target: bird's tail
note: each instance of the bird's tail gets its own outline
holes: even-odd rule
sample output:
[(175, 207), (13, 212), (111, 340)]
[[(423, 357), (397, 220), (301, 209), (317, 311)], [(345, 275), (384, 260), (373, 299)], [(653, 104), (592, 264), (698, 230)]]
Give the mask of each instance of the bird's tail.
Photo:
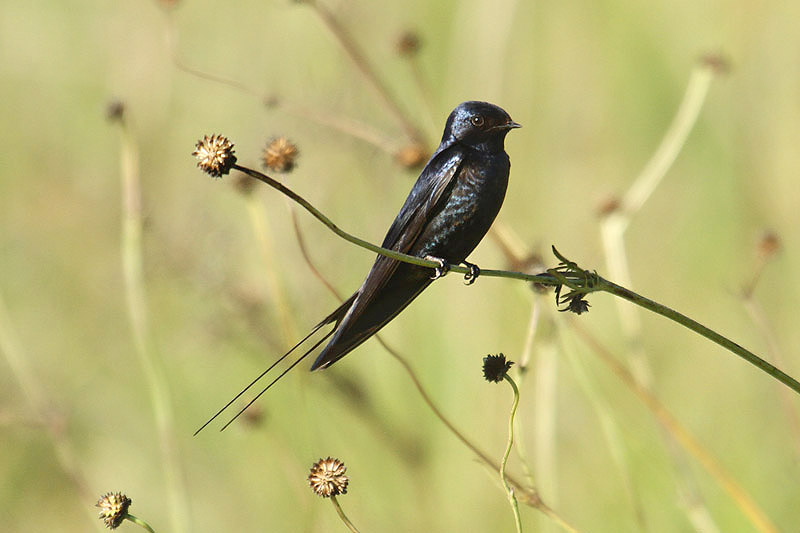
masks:
[(324, 326), (334, 322), (336, 323), (333, 329), (325, 335), (291, 364), (265, 387), (230, 419), (220, 430), (224, 430), (269, 389), (333, 334), (355, 298), (356, 293), (346, 301), (318, 324), (301, 340), (273, 363), (227, 403), (199, 428), (193, 433), (194, 437), (212, 422), (275, 367)]

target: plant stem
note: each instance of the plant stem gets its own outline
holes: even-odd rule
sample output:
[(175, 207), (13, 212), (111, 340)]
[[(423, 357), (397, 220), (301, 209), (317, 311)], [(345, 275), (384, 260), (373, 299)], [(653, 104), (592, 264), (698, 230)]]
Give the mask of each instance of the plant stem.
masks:
[[(408, 361), (398, 352), (384, 341), (380, 334), (376, 334), (374, 338), (383, 346), (385, 350), (401, 364), (419, 393), (424, 402), (432, 412), (459, 441), (475, 454), (477, 458), (493, 470), (498, 470), (499, 466), (485, 453), (474, 444), (461, 432), (454, 425), (437, 406), (430, 395), (426, 390)], [(523, 503), (535, 508), (566, 531), (577, 532), (575, 528), (568, 523), (542, 501), (533, 482), (532, 477), (528, 471), (529, 483), (527, 487), (511, 476), (506, 476), (507, 481), (518, 490), (522, 497)], [(297, 238), (304, 258), (314, 274), (338, 300), (344, 301), (338, 292), (316, 267), (308, 254), (302, 233), (296, 223), (295, 212), (291, 212)], [(519, 441), (516, 449), (519, 451)]]
[(179, 533), (187, 530), (190, 516), (187, 492), (180, 463), (180, 455), (174, 433), (174, 417), (172, 401), (163, 361), (158, 354), (150, 327), (150, 320), (145, 291), (145, 283), (143, 271), (141, 182), (139, 172), (138, 147), (125, 121), (121, 119), (119, 123), (122, 136), (121, 145), (121, 182), (122, 196), (121, 217), (122, 227), (121, 244), (123, 281), (129, 321), (135, 348), (146, 382), (146, 386), (152, 405), (167, 494), (170, 503), (172, 530)]
[(620, 362), (595, 338), (582, 325), (572, 322), (572, 328), (589, 347), (591, 353), (598, 357), (644, 405), (661, 425), (688, 454), (693, 457), (731, 498), (758, 532), (777, 533), (777, 528), (757, 503), (740, 484), (714, 457), (697, 439), (661, 402), (650, 390), (637, 380), (633, 372)]
[(676, 322), (707, 338), (762, 370), (790, 388), (800, 394), (800, 382), (766, 361), (734, 342), (707, 327), (684, 315), (672, 309), (600, 277), (600, 284), (596, 289), (617, 296)]
[[(352, 235), (342, 230), (309, 202), (293, 191), (276, 180), (260, 172), (235, 164), (232, 167), (276, 189), (300, 205), (340, 237), (361, 247), (390, 258), (424, 267), (437, 268), (438, 263), (413, 256), (382, 248)], [(450, 270), (466, 274), (469, 270), (463, 267), (453, 266)]]
[(506, 478), (506, 466), (514, 441), (514, 420), (517, 408), (519, 404), (519, 391), (517, 386), (513, 380), (506, 374), (504, 378), (512, 388), (514, 396), (509, 420), (508, 437), (507, 445), (500, 467), (500, 474), (501, 480), (506, 491), (511, 505), (515, 520), (516, 529), (518, 533), (522, 531), (521, 519), (517, 500), (513, 489), (509, 484)]
[[(549, 286), (560, 286), (565, 285), (584, 294), (601, 291), (610, 293), (672, 320), (698, 333), (749, 362), (790, 388), (800, 395), (800, 382), (766, 361), (732, 341), (682, 314), (592, 273), (581, 269), (572, 263), (572, 270), (554, 275), (552, 271), (546, 274), (529, 274), (513, 271), (481, 269), (480, 277), (498, 277), (521, 280)], [(232, 167), (269, 185), (299, 204), (340, 237), (361, 247), (393, 259), (433, 269), (439, 266), (436, 262), (386, 249), (367, 242), (342, 230), (327, 217), (301, 196), (271, 177), (254, 170), (235, 164)], [(468, 268), (452, 265), (450, 271), (465, 274), (470, 272)]]
[(130, 521), (140, 526), (146, 530), (151, 533), (156, 533), (148, 523), (129, 513), (125, 518)]
[(426, 144), (426, 138), (409, 119), (406, 113), (402, 110), (386, 85), (379, 77), (356, 43), (334, 15), (318, 2), (314, 0), (308, 2), (338, 42), (347, 56), (353, 63), (368, 85), (405, 131), (406, 135), (413, 141), (419, 144)]
[(331, 495), (330, 499), (332, 502), (339, 516), (352, 533), (359, 533), (357, 529), (348, 518), (341, 507), (335, 495)]

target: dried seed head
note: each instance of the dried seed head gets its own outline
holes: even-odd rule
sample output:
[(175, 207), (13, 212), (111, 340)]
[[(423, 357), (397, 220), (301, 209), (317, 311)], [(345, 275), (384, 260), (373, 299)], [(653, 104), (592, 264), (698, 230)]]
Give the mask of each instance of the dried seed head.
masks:
[(708, 53), (700, 57), (700, 62), (711, 69), (717, 74), (728, 74), (731, 69), (730, 61), (721, 53)]
[(198, 161), (197, 165), (199, 168), (213, 177), (220, 177), (228, 173), (237, 160), (233, 150), (234, 146), (232, 142), (222, 135), (212, 134), (210, 137), (206, 135), (203, 139), (197, 142), (196, 148), (192, 154), (196, 157)]
[(396, 43), (396, 49), (398, 54), (402, 56), (412, 56), (419, 52), (421, 42), (419, 36), (414, 30), (407, 30), (400, 35)]
[(99, 518), (102, 519), (108, 529), (114, 529), (118, 527), (126, 517), (128, 513), (128, 509), (132, 502), (129, 498), (122, 493), (118, 492), (116, 493), (107, 493), (98, 500), (96, 507), (100, 508)]
[(620, 199), (617, 197), (610, 197), (603, 200), (598, 207), (597, 211), (600, 217), (604, 217), (612, 214), (616, 212), (620, 209), (621, 205)]
[(276, 108), (281, 105), (281, 100), (276, 94), (271, 94), (264, 97), (263, 101), (263, 105), (268, 109), (272, 109)]
[(338, 459), (329, 457), (326, 459), (321, 459), (312, 466), (308, 478), (309, 484), (314, 492), (318, 495), (326, 498), (346, 493), (349, 480), (345, 474), (346, 470), (345, 464)]
[(294, 168), (296, 160), (299, 154), (298, 147), (286, 138), (281, 136), (271, 139), (265, 148), (262, 157), (263, 165), (268, 169), (278, 172), (290, 172)]
[(125, 106), (123, 102), (119, 100), (112, 100), (107, 104), (106, 109), (106, 118), (111, 122), (123, 120), (125, 111)]
[(506, 360), (505, 355), (501, 353), (497, 355), (488, 355), (483, 358), (483, 373), (484, 377), (487, 381), (496, 383), (502, 381), (505, 377), (508, 371), (514, 363)]
[(395, 161), (402, 166), (409, 169), (414, 169), (419, 167), (427, 161), (429, 154), (423, 146), (415, 143), (405, 146), (397, 151), (395, 154)]
[(578, 293), (569, 298), (567, 306), (559, 311), (564, 312), (570, 312), (574, 313), (578, 315), (588, 312), (590, 305), (587, 300), (584, 299), (584, 294)]
[(780, 251), (781, 245), (780, 239), (775, 232), (768, 230), (760, 237), (758, 244), (758, 251), (761, 256), (766, 259), (771, 257)]

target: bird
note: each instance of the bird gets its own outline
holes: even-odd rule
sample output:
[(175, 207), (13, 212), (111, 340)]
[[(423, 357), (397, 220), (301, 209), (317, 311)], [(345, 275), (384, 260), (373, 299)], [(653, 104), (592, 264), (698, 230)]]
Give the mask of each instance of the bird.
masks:
[(466, 260), (488, 231), (501, 207), (506, 193), (511, 163), (504, 147), (505, 138), (510, 129), (522, 127), (500, 106), (480, 101), (466, 101), (454, 108), (447, 118), (440, 144), (423, 169), (383, 240), (383, 248), (434, 261), (439, 265), (434, 270), (378, 255), (359, 289), (313, 328), (311, 332), (263, 372), (196, 431), (196, 435), (296, 349), (323, 327), (333, 323), (333, 328), (264, 388), (221, 429), (226, 428), (271, 387), (324, 342), (330, 338), (311, 366), (311, 371), (327, 368), (355, 349), (403, 311), (417, 296), (435, 280), (446, 274), (450, 264), (465, 264), (470, 270), (465, 277), (471, 284), (479, 274), (480, 268)]

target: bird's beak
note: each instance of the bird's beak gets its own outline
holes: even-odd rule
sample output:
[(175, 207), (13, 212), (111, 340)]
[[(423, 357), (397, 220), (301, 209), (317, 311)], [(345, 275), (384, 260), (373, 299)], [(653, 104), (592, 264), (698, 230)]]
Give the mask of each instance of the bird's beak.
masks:
[(517, 123), (510, 119), (507, 122), (495, 125), (496, 126), (491, 127), (491, 130), (496, 131), (508, 130), (523, 127)]

